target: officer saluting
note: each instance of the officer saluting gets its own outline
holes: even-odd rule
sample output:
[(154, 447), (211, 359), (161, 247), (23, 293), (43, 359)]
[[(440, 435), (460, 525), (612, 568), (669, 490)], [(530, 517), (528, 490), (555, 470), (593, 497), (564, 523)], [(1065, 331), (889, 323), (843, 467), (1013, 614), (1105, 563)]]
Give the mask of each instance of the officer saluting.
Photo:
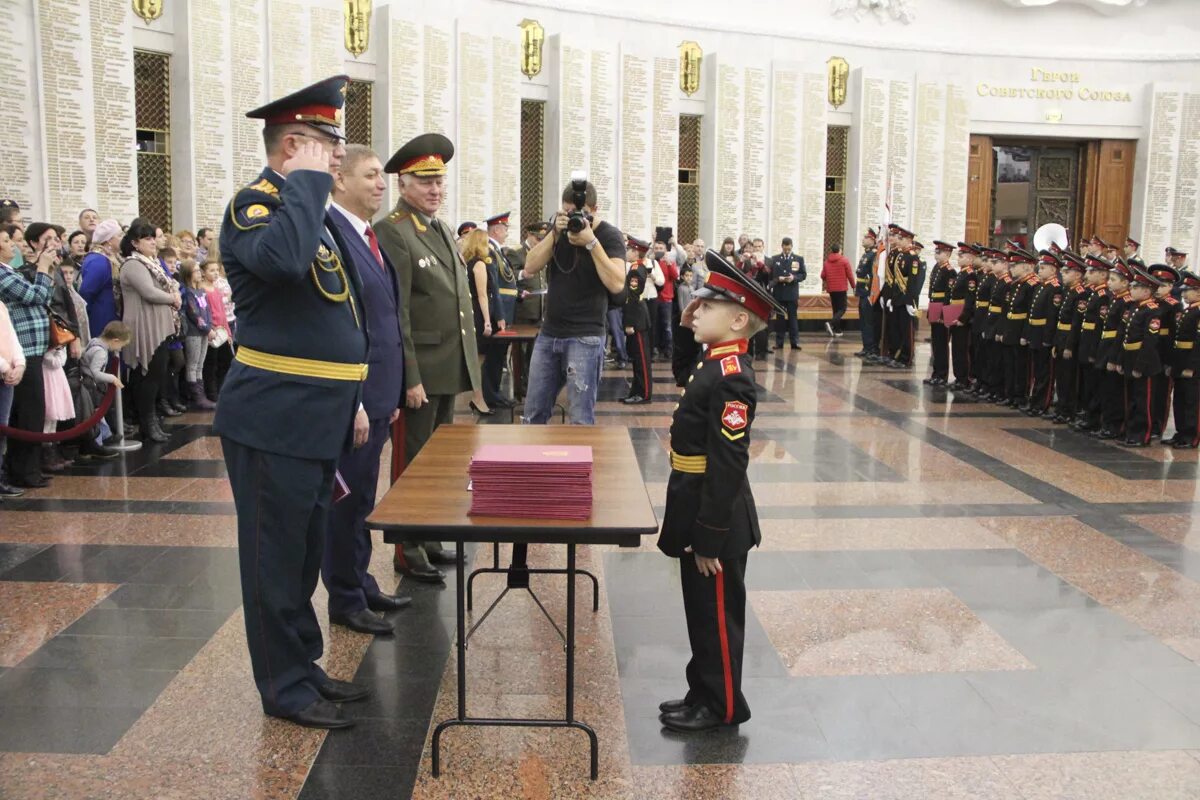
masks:
[(367, 420), (360, 403), (368, 350), (358, 275), (325, 210), (333, 175), (345, 152), (341, 121), (347, 77), (338, 75), (247, 113), (248, 118), (265, 120), (264, 137), (268, 166), (253, 184), (236, 192), (223, 219), (220, 240), (221, 254), (239, 311), (239, 349), (225, 382), (213, 427), (220, 437), (236, 507), (245, 625), (254, 675), (265, 713), (311, 727), (334, 728), (350, 726), (334, 703), (366, 698), (367, 689), (329, 678), (316, 662), (323, 652), (322, 635), (311, 602), (319, 573), (338, 454), (366, 440)]

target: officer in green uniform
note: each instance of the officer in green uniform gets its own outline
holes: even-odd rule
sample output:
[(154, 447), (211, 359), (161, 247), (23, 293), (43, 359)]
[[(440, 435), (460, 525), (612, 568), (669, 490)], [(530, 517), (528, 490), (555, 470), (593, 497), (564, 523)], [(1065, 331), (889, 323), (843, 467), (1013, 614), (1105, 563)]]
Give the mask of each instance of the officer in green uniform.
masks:
[(361, 386), (367, 371), (368, 342), (358, 272), (325, 209), (335, 172), (345, 152), (341, 121), (347, 77), (338, 75), (247, 113), (248, 118), (265, 120), (264, 139), (268, 165), (253, 184), (236, 192), (225, 213), (220, 234), (221, 255), (238, 309), (239, 348), (224, 384), (213, 427), (220, 439), (236, 506), (245, 627), (253, 672), (265, 713), (308, 727), (339, 728), (351, 725), (334, 703), (363, 699), (367, 689), (330, 678), (316, 663), (323, 651), (322, 635), (311, 601), (319, 574), (338, 454), (365, 443), (370, 426), (361, 402)]
[[(456, 247), (451, 229), (436, 216), (444, 197), (445, 166), (455, 153), (451, 141), (441, 134), (431, 133), (418, 136), (401, 147), (386, 164), (385, 172), (399, 175), (400, 198), (392, 212), (373, 226), (379, 242), (396, 269), (401, 295), (401, 320), (405, 353), (406, 404), (404, 452), (410, 463), (440, 424), (452, 422), (457, 395), (480, 387), (478, 356), (466, 267)], [(445, 575), (433, 565), (454, 563), (455, 556), (442, 548), (441, 542), (413, 541), (397, 546), (394, 566), (402, 575), (426, 582), (440, 583)]]

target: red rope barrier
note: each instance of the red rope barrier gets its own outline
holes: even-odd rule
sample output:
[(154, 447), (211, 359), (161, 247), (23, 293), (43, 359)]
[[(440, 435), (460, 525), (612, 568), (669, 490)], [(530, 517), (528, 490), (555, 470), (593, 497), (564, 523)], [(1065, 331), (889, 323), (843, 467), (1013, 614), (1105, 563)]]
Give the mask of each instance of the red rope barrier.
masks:
[[(0, 435), (20, 441), (28, 442), (45, 443), (66, 441), (78, 438), (98, 424), (108, 411), (114, 399), (116, 390), (115, 384), (110, 384), (95, 413), (86, 420), (67, 430), (50, 433), (37, 432), (5, 426), (0, 426)], [(117, 359), (111, 358), (108, 369), (114, 370)], [(87, 391), (86, 387), (81, 387), (81, 391)], [(107, 373), (115, 375), (115, 370)]]

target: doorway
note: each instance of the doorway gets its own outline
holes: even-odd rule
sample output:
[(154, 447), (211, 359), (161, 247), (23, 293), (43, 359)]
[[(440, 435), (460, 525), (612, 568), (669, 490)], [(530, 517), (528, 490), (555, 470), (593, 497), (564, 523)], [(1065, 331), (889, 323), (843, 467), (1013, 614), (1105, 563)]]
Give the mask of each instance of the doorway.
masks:
[(1028, 249), (1036, 229), (1046, 224), (1056, 223), (1071, 231), (1079, 231), (1079, 215), (1078, 189), (1082, 146), (1075, 144), (1042, 145), (1024, 142), (996, 142), (991, 149), (996, 171), (992, 191), (993, 221), (988, 244), (993, 247), (1001, 247), (1010, 239)]

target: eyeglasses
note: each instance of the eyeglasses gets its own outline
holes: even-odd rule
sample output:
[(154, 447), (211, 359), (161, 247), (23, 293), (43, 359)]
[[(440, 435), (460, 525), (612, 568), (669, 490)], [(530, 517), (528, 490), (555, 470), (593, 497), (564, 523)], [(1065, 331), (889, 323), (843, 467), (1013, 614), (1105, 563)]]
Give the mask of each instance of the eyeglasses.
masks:
[(318, 136), (310, 134), (306, 132), (298, 131), (294, 131), (287, 134), (311, 139), (328, 145), (332, 148), (336, 148), (341, 142), (341, 140), (326, 136)]

